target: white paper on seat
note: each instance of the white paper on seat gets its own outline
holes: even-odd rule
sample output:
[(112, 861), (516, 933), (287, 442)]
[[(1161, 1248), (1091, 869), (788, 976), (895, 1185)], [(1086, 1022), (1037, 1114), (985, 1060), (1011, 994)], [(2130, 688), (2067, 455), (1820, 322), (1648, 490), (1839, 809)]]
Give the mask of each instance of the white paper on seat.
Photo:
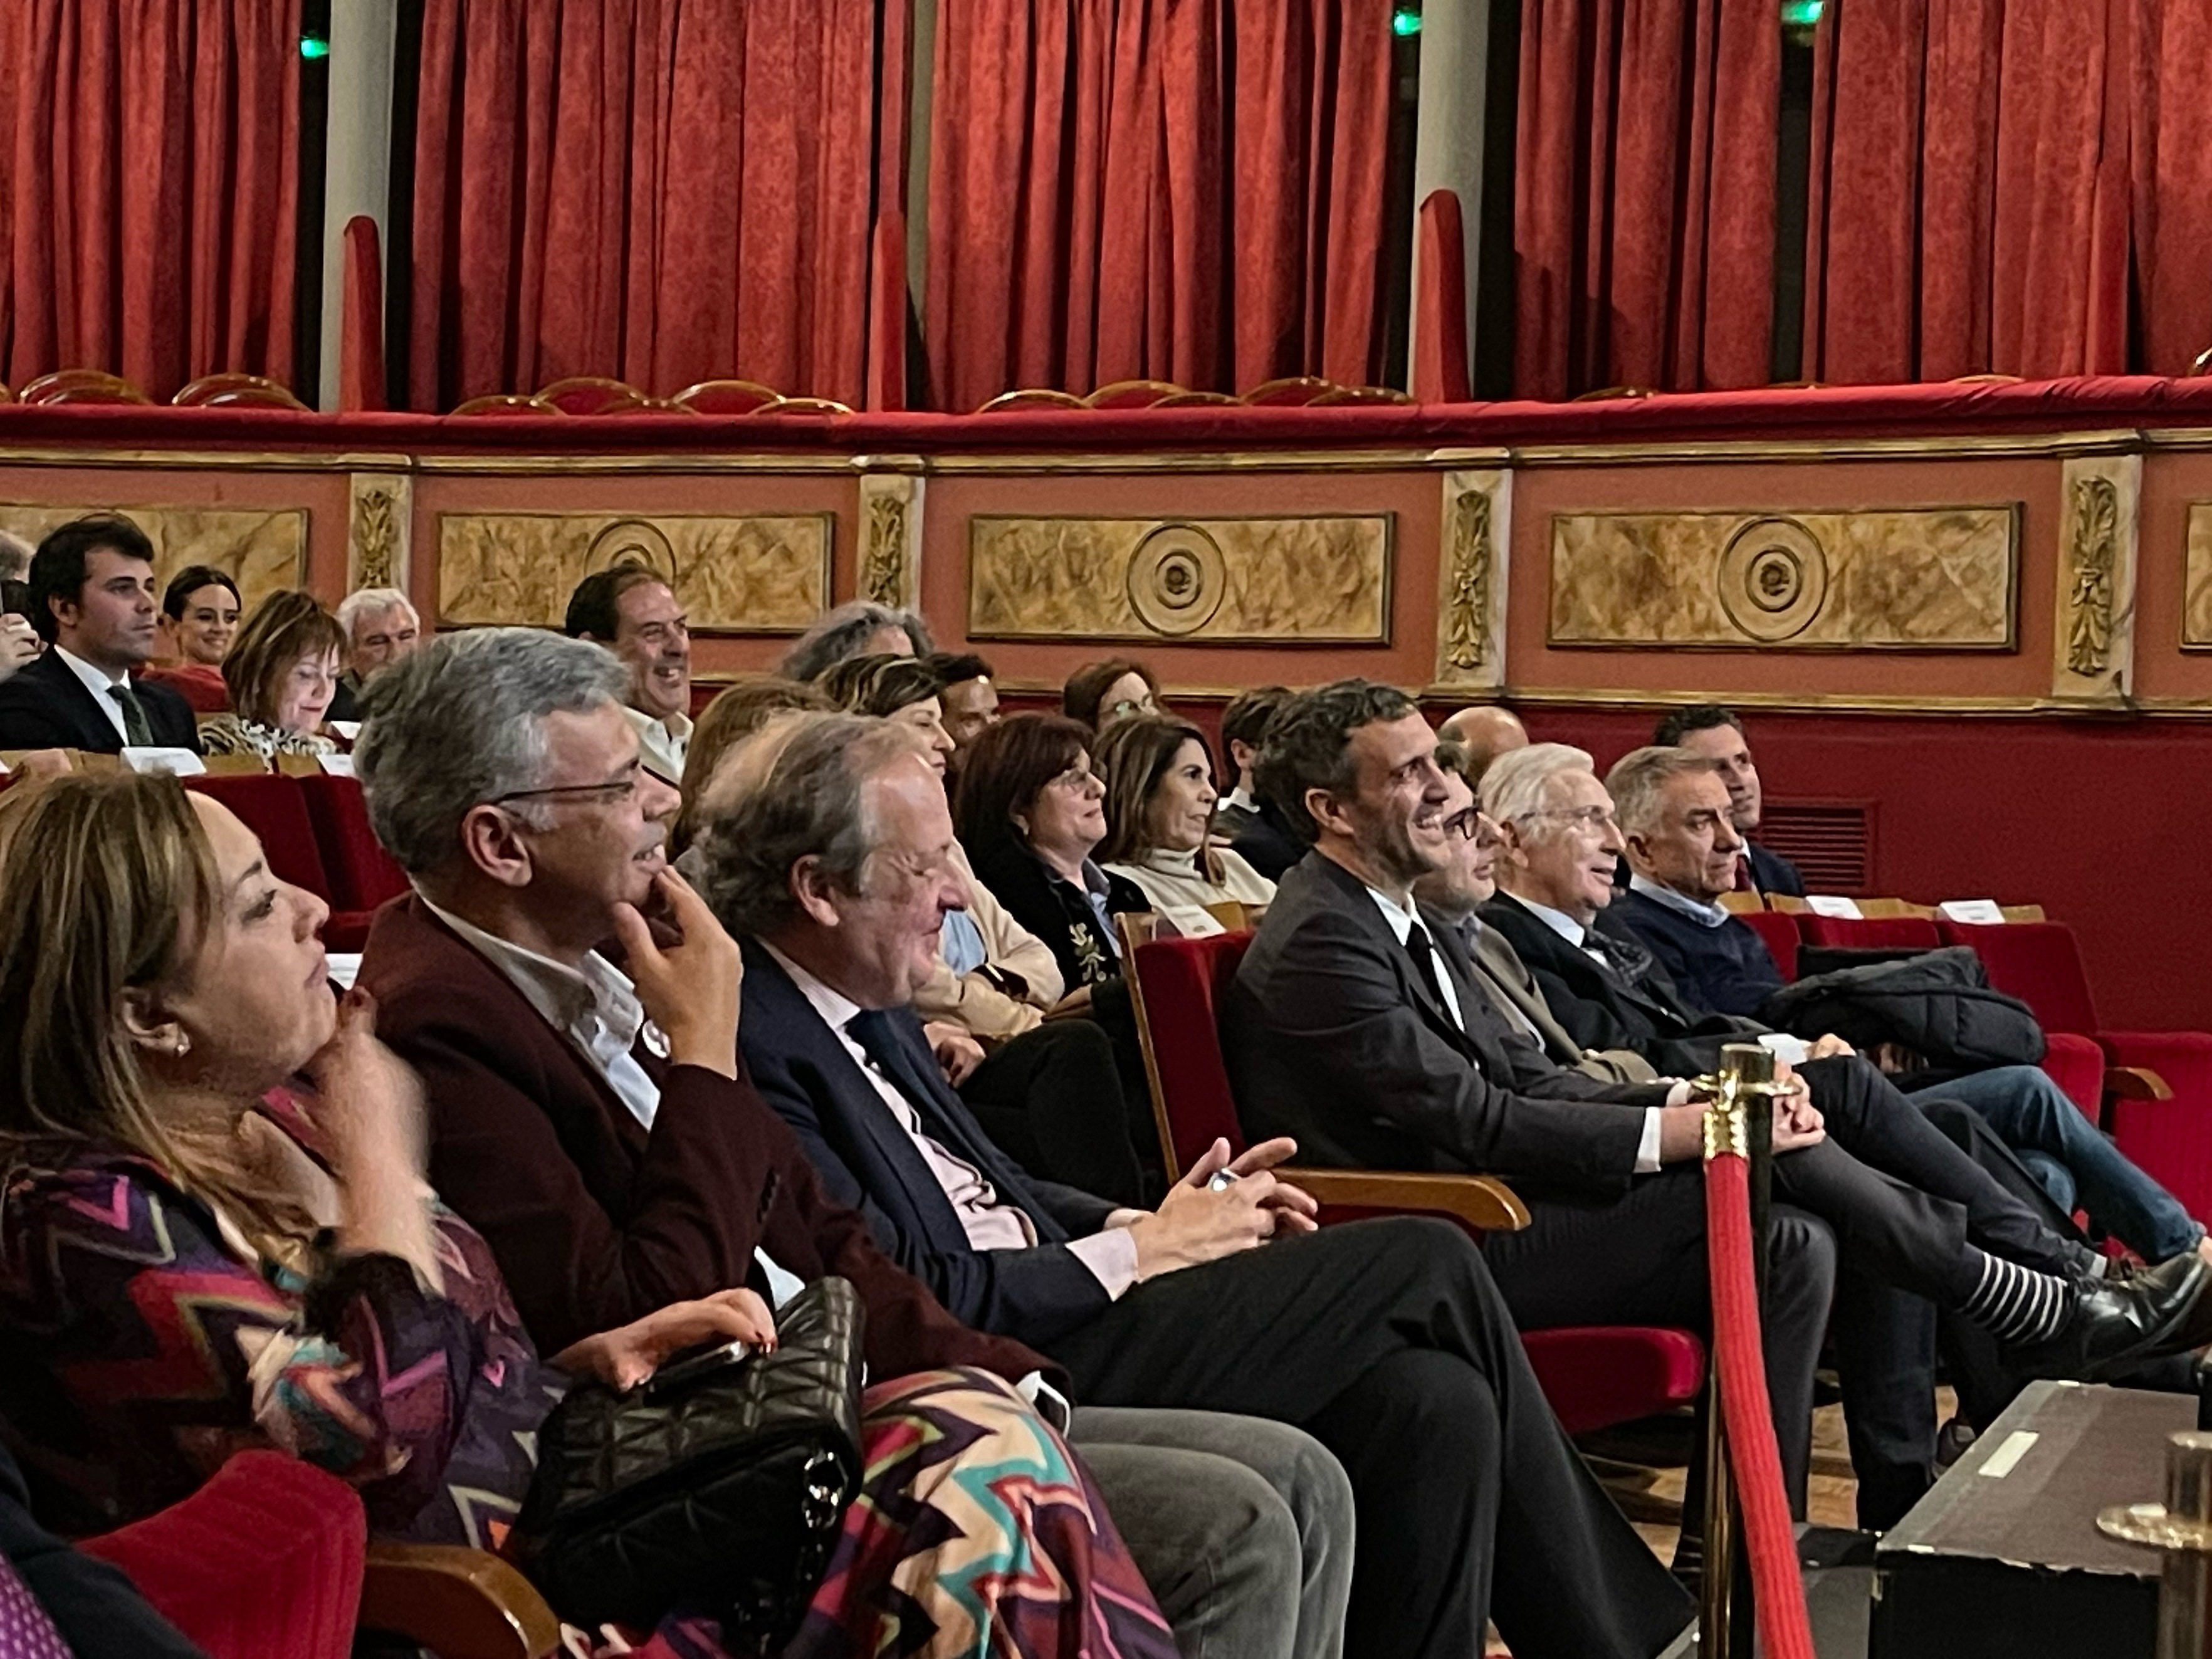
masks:
[(349, 720), (331, 720), (326, 723), (328, 730), (341, 739), (349, 744), (357, 738), (362, 722)]
[(1786, 1032), (1767, 1032), (1760, 1035), (1756, 1041), (1775, 1055), (1777, 1059), (1794, 1067), (1806, 1064), (1809, 1057), (1811, 1045), (1802, 1038)]
[(350, 754), (331, 753), (318, 757), (321, 771), (325, 775), (352, 778), (355, 775), (353, 758)]
[(1992, 899), (1942, 901), (1937, 908), (1945, 919), (1963, 924), (2003, 924), (2006, 920), (2001, 906)]
[(167, 774), (182, 776), (204, 775), (206, 769), (201, 756), (190, 749), (149, 745), (125, 745), (120, 752), (123, 762), (132, 771), (142, 774)]
[(1848, 896), (1808, 895), (1804, 900), (1809, 911), (1814, 915), (1841, 919), (1862, 919), (1862, 913), (1855, 900)]

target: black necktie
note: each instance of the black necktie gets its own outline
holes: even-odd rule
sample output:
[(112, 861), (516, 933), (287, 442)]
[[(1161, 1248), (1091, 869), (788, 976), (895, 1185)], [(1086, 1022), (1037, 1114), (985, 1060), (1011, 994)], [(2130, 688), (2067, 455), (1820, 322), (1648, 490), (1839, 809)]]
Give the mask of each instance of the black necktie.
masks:
[(1638, 984), (1650, 971), (1654, 961), (1651, 953), (1640, 945), (1589, 928), (1585, 930), (1585, 944), (1601, 957), (1606, 963), (1630, 986)]
[(917, 1074), (908, 1048), (899, 1039), (888, 1010), (866, 1010), (848, 1019), (845, 1030), (866, 1054), (918, 1111), (935, 1102), (934, 1093)]
[(153, 740), (149, 722), (143, 704), (127, 684), (110, 685), (107, 694), (120, 706), (123, 714), (127, 744), (133, 746), (150, 745)]
[(1455, 1001), (1446, 996), (1442, 978), (1442, 968), (1429, 935), (1419, 921), (1411, 923), (1406, 940), (1406, 947), (1437, 1003), (1449, 1018), (1452, 1016)]

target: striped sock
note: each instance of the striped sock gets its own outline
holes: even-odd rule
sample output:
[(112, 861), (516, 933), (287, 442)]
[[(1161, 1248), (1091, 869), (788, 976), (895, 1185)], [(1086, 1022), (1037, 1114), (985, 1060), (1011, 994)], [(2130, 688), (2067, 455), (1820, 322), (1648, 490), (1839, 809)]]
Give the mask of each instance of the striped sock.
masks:
[(1977, 1251), (1982, 1256), (1978, 1285), (1962, 1310), (2002, 1342), (2011, 1346), (2049, 1341), (2057, 1334), (2071, 1310), (2071, 1290), (2064, 1279)]

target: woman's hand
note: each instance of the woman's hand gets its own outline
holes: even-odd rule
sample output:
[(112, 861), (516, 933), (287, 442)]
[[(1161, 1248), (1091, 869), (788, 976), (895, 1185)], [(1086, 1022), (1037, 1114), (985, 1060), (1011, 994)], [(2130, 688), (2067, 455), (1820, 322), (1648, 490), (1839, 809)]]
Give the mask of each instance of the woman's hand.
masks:
[(585, 1339), (553, 1357), (553, 1364), (571, 1372), (592, 1376), (616, 1389), (626, 1390), (647, 1381), (672, 1355), (706, 1342), (744, 1341), (761, 1352), (772, 1352), (777, 1343), (772, 1315), (761, 1297), (743, 1287), (723, 1291), (704, 1299), (673, 1303), (627, 1326)]
[(394, 1162), (419, 1179), (426, 1164), (422, 1091), (416, 1075), (375, 1037), (375, 1001), (367, 991), (356, 988), (340, 997), (334, 1035), (307, 1066), (319, 1093), (313, 1120), (330, 1139), (331, 1157), (342, 1179), (350, 1179), (362, 1163)]

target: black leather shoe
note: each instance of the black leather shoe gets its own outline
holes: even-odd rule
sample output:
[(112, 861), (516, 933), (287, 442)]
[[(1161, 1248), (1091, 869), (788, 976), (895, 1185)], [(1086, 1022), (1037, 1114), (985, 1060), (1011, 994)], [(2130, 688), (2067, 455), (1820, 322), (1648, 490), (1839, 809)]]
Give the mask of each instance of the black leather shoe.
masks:
[(2074, 1306), (2058, 1335), (2050, 1341), (2018, 1350), (2012, 1358), (2031, 1376), (2094, 1382), (2142, 1358), (2180, 1352), (2211, 1340), (2212, 1315), (2212, 1298), (2205, 1295), (2212, 1269), (2193, 1252), (2170, 1259), (2123, 1282), (2075, 1281)]

